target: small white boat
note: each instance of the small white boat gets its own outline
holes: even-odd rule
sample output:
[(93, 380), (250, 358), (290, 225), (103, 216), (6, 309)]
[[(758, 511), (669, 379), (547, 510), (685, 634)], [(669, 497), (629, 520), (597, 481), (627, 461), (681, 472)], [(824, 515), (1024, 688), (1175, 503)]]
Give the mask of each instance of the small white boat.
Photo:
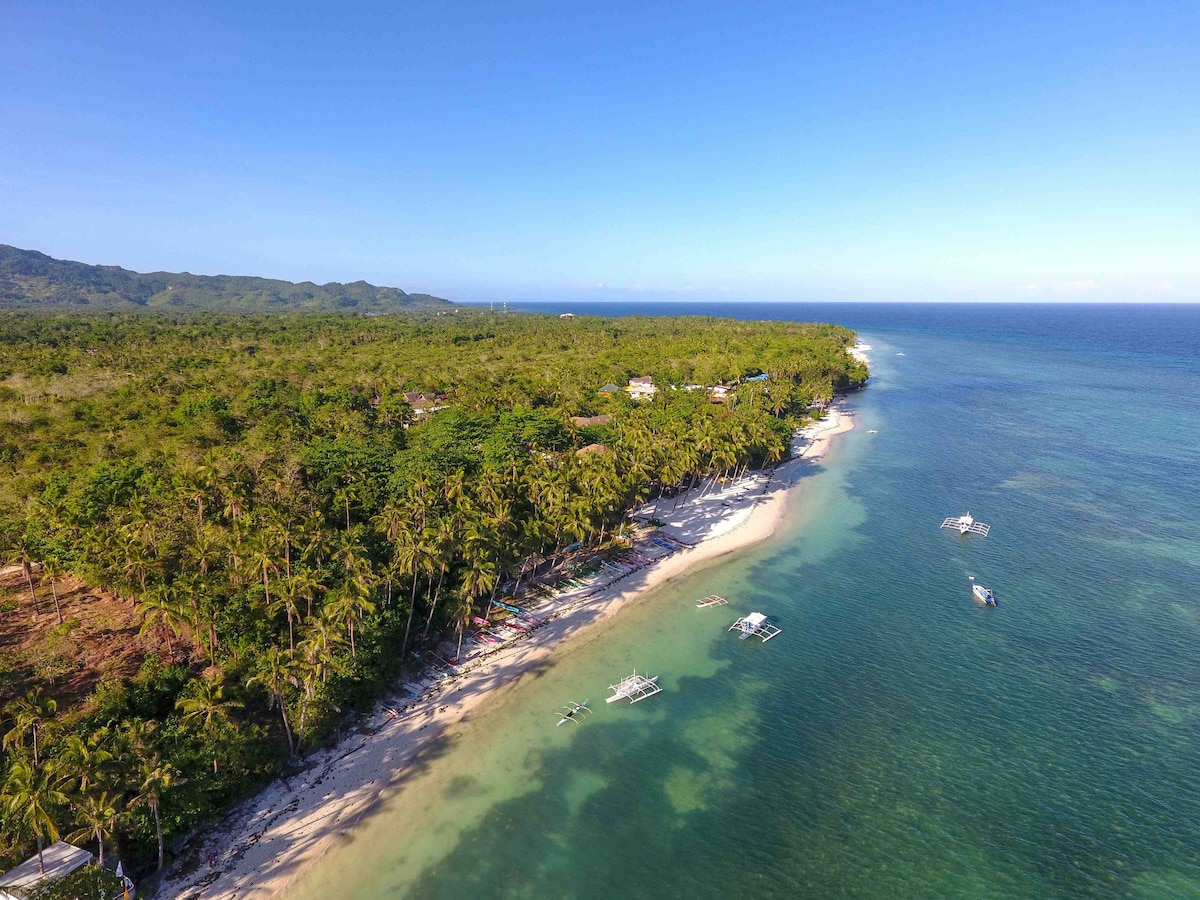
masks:
[(975, 521), (969, 512), (963, 516), (946, 518), (940, 527), (959, 531), (960, 535), (965, 535), (969, 533), (975, 533), (985, 537), (991, 529), (989, 525)]
[(610, 685), (609, 689), (615, 693), (606, 699), (606, 703), (612, 703), (619, 700), (628, 699), (632, 704), (660, 692), (662, 688), (657, 684), (658, 676), (648, 677), (638, 674), (635, 669), (633, 674), (623, 679), (615, 685)]
[(900, 357), (904, 357), (906, 354), (903, 352), (897, 352), (897, 354), (896, 355)]
[(972, 593), (975, 599), (982, 605), (996, 607), (998, 603), (992, 590), (975, 581), (972, 575), (971, 579), (972, 585)]
[(589, 701), (585, 699), (582, 703), (570, 702), (560, 710), (559, 715), (560, 717), (556, 727), (560, 727), (568, 722), (578, 722), (593, 712), (588, 706)]
[(727, 598), (723, 595), (711, 595), (696, 603), (697, 608), (707, 608), (715, 606), (727, 604)]
[(867, 433), (873, 435), (878, 433), (878, 430), (874, 429), (870, 429)]
[(769, 623), (765, 614), (754, 612), (735, 621), (728, 631), (738, 631), (740, 641), (752, 636), (758, 636), (765, 642), (781, 633), (782, 629)]

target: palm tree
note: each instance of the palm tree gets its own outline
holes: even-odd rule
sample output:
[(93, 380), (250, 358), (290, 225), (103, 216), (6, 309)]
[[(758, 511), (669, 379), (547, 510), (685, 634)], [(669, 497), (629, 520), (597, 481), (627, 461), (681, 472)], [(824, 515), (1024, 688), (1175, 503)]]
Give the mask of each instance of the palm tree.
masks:
[(294, 757), (296, 753), (295, 743), (288, 715), (286, 698), (287, 688), (296, 681), (293, 653), (285, 653), (278, 648), (272, 647), (265, 651), (259, 658), (257, 673), (248, 680), (247, 685), (260, 684), (267, 692), (272, 705), (278, 705), (283, 721), (288, 747), (289, 756)]
[(166, 639), (169, 655), (173, 655), (172, 632), (179, 638), (193, 623), (187, 607), (176, 598), (176, 592), (168, 585), (158, 585), (146, 594), (137, 608), (143, 617), (143, 623), (139, 631), (140, 637), (155, 626), (160, 627)]
[(147, 757), (142, 760), (140, 774), (140, 783), (137, 793), (130, 801), (130, 806), (134, 807), (145, 804), (150, 808), (155, 823), (158, 855), (157, 869), (161, 871), (164, 864), (164, 847), (160, 808), (163, 793), (175, 785), (184, 783), (186, 779), (179, 778), (178, 773), (169, 763), (165, 763), (157, 757)]
[(458, 646), (456, 652), (456, 659), (460, 657), (464, 630), (474, 612), (477, 599), (492, 589), (497, 580), (497, 569), (491, 559), (481, 554), (473, 554), (468, 561), (468, 567), (463, 576), (463, 580), (460, 590), (460, 603), (458, 611)]
[(88, 740), (73, 734), (66, 737), (52, 763), (52, 767), (68, 790), (76, 790), (85, 794), (91, 792), (108, 781), (110, 767), (114, 759), (113, 755), (103, 744), (107, 731), (103, 730), (93, 734)]
[(34, 765), (19, 759), (11, 765), (0, 796), (0, 804), (6, 813), (3, 819), (5, 826), (20, 835), (34, 836), (38, 849), (39, 869), (43, 875), (45, 870), (42, 852), (45, 844), (59, 840), (58, 819), (59, 812), (68, 805), (68, 798), (59, 788), (53, 773), (47, 767)]
[(362, 583), (355, 579), (349, 579), (327, 600), (321, 612), (344, 624), (348, 634), (352, 653), (352, 657), (356, 658), (355, 626), (359, 620), (375, 611), (375, 607)]
[(272, 603), (270, 593), (270, 575), (278, 570), (274, 548), (269, 534), (261, 527), (252, 531), (239, 550), (239, 555), (249, 575), (257, 580), (261, 578), (264, 588), (265, 602), (269, 609)]
[(393, 564), (399, 573), (411, 578), (410, 607), (401, 649), (401, 658), (403, 658), (407, 649), (410, 630), (414, 612), (419, 572), (423, 570), (427, 562), (425, 546), (421, 540), (421, 536), (412, 529), (401, 527), (394, 530), (390, 537), (393, 542)]
[(42, 563), (42, 582), (44, 583), (48, 580), (50, 585), (57, 618), (57, 624), (61, 626), (64, 622), (57, 592), (56, 579), (62, 576), (65, 571), (58, 557), (44, 553)]
[[(231, 724), (230, 711), (243, 708), (243, 704), (238, 700), (225, 698), (223, 682), (216, 680), (197, 679), (193, 682), (197, 686), (192, 696), (179, 697), (175, 707), (183, 713), (183, 722), (199, 722), (201, 729), (213, 743), (217, 729), (223, 724)], [(218, 773), (218, 760), (214, 744), (213, 767), (214, 773)]]
[(457, 549), (458, 530), (453, 516), (444, 515), (435, 520), (428, 533), (428, 545), (439, 564), (439, 574), (436, 587), (433, 591), (426, 622), (422, 634), (422, 640), (427, 639), (438, 602), (445, 574), (453, 559)]
[(34, 609), (35, 618), (39, 615), (40, 611), (32, 576), (35, 556), (35, 546), (27, 531), (15, 532), (3, 536), (9, 546), (5, 554), (7, 561), (20, 563)]
[(117, 826), (117, 814), (115, 798), (111, 797), (107, 791), (90, 791), (84, 793), (82, 797), (74, 806), (74, 822), (81, 827), (67, 836), (67, 841), (81, 841), (94, 838), (99, 846), (99, 867), (104, 868), (104, 854), (106, 841), (113, 837)]
[(3, 747), (8, 750), (11, 746), (23, 744), (27, 734), (32, 736), (33, 763), (35, 767), (40, 765), (39, 746), (39, 734), (48, 724), (53, 722), (57, 707), (56, 700), (43, 696), (40, 686), (26, 693), (24, 698), (12, 701), (6, 705), (5, 710), (14, 719), (14, 725), (3, 737)]

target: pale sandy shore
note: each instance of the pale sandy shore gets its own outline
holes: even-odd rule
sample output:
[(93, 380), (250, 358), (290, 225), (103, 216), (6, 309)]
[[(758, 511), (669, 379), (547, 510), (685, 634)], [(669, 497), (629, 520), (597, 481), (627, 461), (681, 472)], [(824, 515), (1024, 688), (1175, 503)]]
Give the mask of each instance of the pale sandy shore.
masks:
[[(833, 437), (854, 427), (850, 414), (835, 407), (825, 420), (803, 430), (795, 440), (792, 459), (767, 473), (752, 473), (748, 478), (701, 496), (700, 486), (678, 500), (661, 501), (657, 510), (648, 505), (638, 515), (657, 517), (667, 534), (693, 546), (663, 558), (573, 602), (562, 604), (546, 627), (465, 664), (456, 677), (420, 684), (418, 698), (393, 698), (382, 703), (366, 726), (331, 749), (311, 755), (302, 774), (281, 780), (243, 803), (220, 825), (195, 839), (186, 855), (194, 866), (176, 865), (154, 896), (192, 900), (264, 900), (287, 895), (287, 888), (343, 834), (416, 767), (423, 749), (444, 737), (471, 712), (517, 682), (522, 673), (545, 666), (554, 655), (570, 647), (569, 638), (597, 627), (656, 586), (731, 552), (761, 541), (773, 533), (785, 514), (787, 488), (826, 451)], [(212, 853), (216, 864), (194, 863)]]

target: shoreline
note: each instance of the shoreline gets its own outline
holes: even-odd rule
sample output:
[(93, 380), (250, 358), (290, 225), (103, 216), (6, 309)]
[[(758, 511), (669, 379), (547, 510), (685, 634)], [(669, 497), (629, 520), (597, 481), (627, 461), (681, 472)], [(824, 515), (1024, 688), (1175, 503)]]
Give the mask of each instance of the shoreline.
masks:
[[(803, 429), (793, 438), (792, 457), (769, 470), (759, 470), (706, 495), (701, 484), (656, 515), (664, 524), (659, 531), (689, 546), (561, 604), (546, 625), (528, 636), (467, 659), (453, 678), (417, 682), (415, 700), (398, 692), (380, 701), (367, 721), (335, 747), (308, 756), (305, 770), (289, 778), (279, 778), (191, 841), (186, 856), (197, 864), (174, 864), (152, 896), (164, 900), (266, 900), (282, 893), (397, 786), (424, 751), (498, 693), (512, 688), (523, 674), (548, 664), (576, 636), (592, 631), (666, 581), (762, 541), (774, 533), (786, 515), (789, 492), (803, 470), (822, 457), (835, 437), (855, 427), (850, 413), (835, 404), (826, 418)], [(635, 518), (650, 518), (651, 504), (634, 513)], [(216, 865), (208, 868), (200, 861), (215, 853)]]

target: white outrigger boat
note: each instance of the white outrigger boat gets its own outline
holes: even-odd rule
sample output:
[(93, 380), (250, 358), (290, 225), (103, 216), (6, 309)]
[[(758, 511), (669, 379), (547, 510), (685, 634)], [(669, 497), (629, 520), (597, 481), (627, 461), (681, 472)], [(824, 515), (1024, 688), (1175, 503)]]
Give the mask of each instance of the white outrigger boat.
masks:
[(975, 582), (973, 575), (969, 578), (972, 583), (972, 593), (976, 600), (982, 605), (994, 607), (998, 605), (993, 591), (979, 583)]
[(750, 636), (759, 636), (764, 643), (781, 633), (782, 629), (769, 623), (765, 615), (757, 612), (753, 612), (746, 616), (735, 621), (728, 631), (739, 631), (739, 639), (744, 640)]
[(696, 603), (697, 608), (707, 608), (715, 606), (727, 604), (727, 598), (723, 595), (711, 595)]
[(632, 704), (660, 692), (662, 688), (657, 684), (658, 676), (648, 677), (638, 674), (635, 669), (633, 674), (623, 679), (615, 685), (610, 685), (609, 690), (614, 691), (613, 695), (605, 699), (608, 704), (619, 700), (628, 699)]
[(560, 710), (559, 715), (560, 717), (556, 727), (560, 727), (568, 722), (578, 722), (593, 712), (588, 706), (589, 701), (586, 699), (581, 703), (570, 702)]
[(961, 536), (972, 532), (986, 537), (991, 529), (989, 525), (975, 521), (969, 512), (961, 517), (953, 517), (945, 519), (940, 528), (957, 529)]

